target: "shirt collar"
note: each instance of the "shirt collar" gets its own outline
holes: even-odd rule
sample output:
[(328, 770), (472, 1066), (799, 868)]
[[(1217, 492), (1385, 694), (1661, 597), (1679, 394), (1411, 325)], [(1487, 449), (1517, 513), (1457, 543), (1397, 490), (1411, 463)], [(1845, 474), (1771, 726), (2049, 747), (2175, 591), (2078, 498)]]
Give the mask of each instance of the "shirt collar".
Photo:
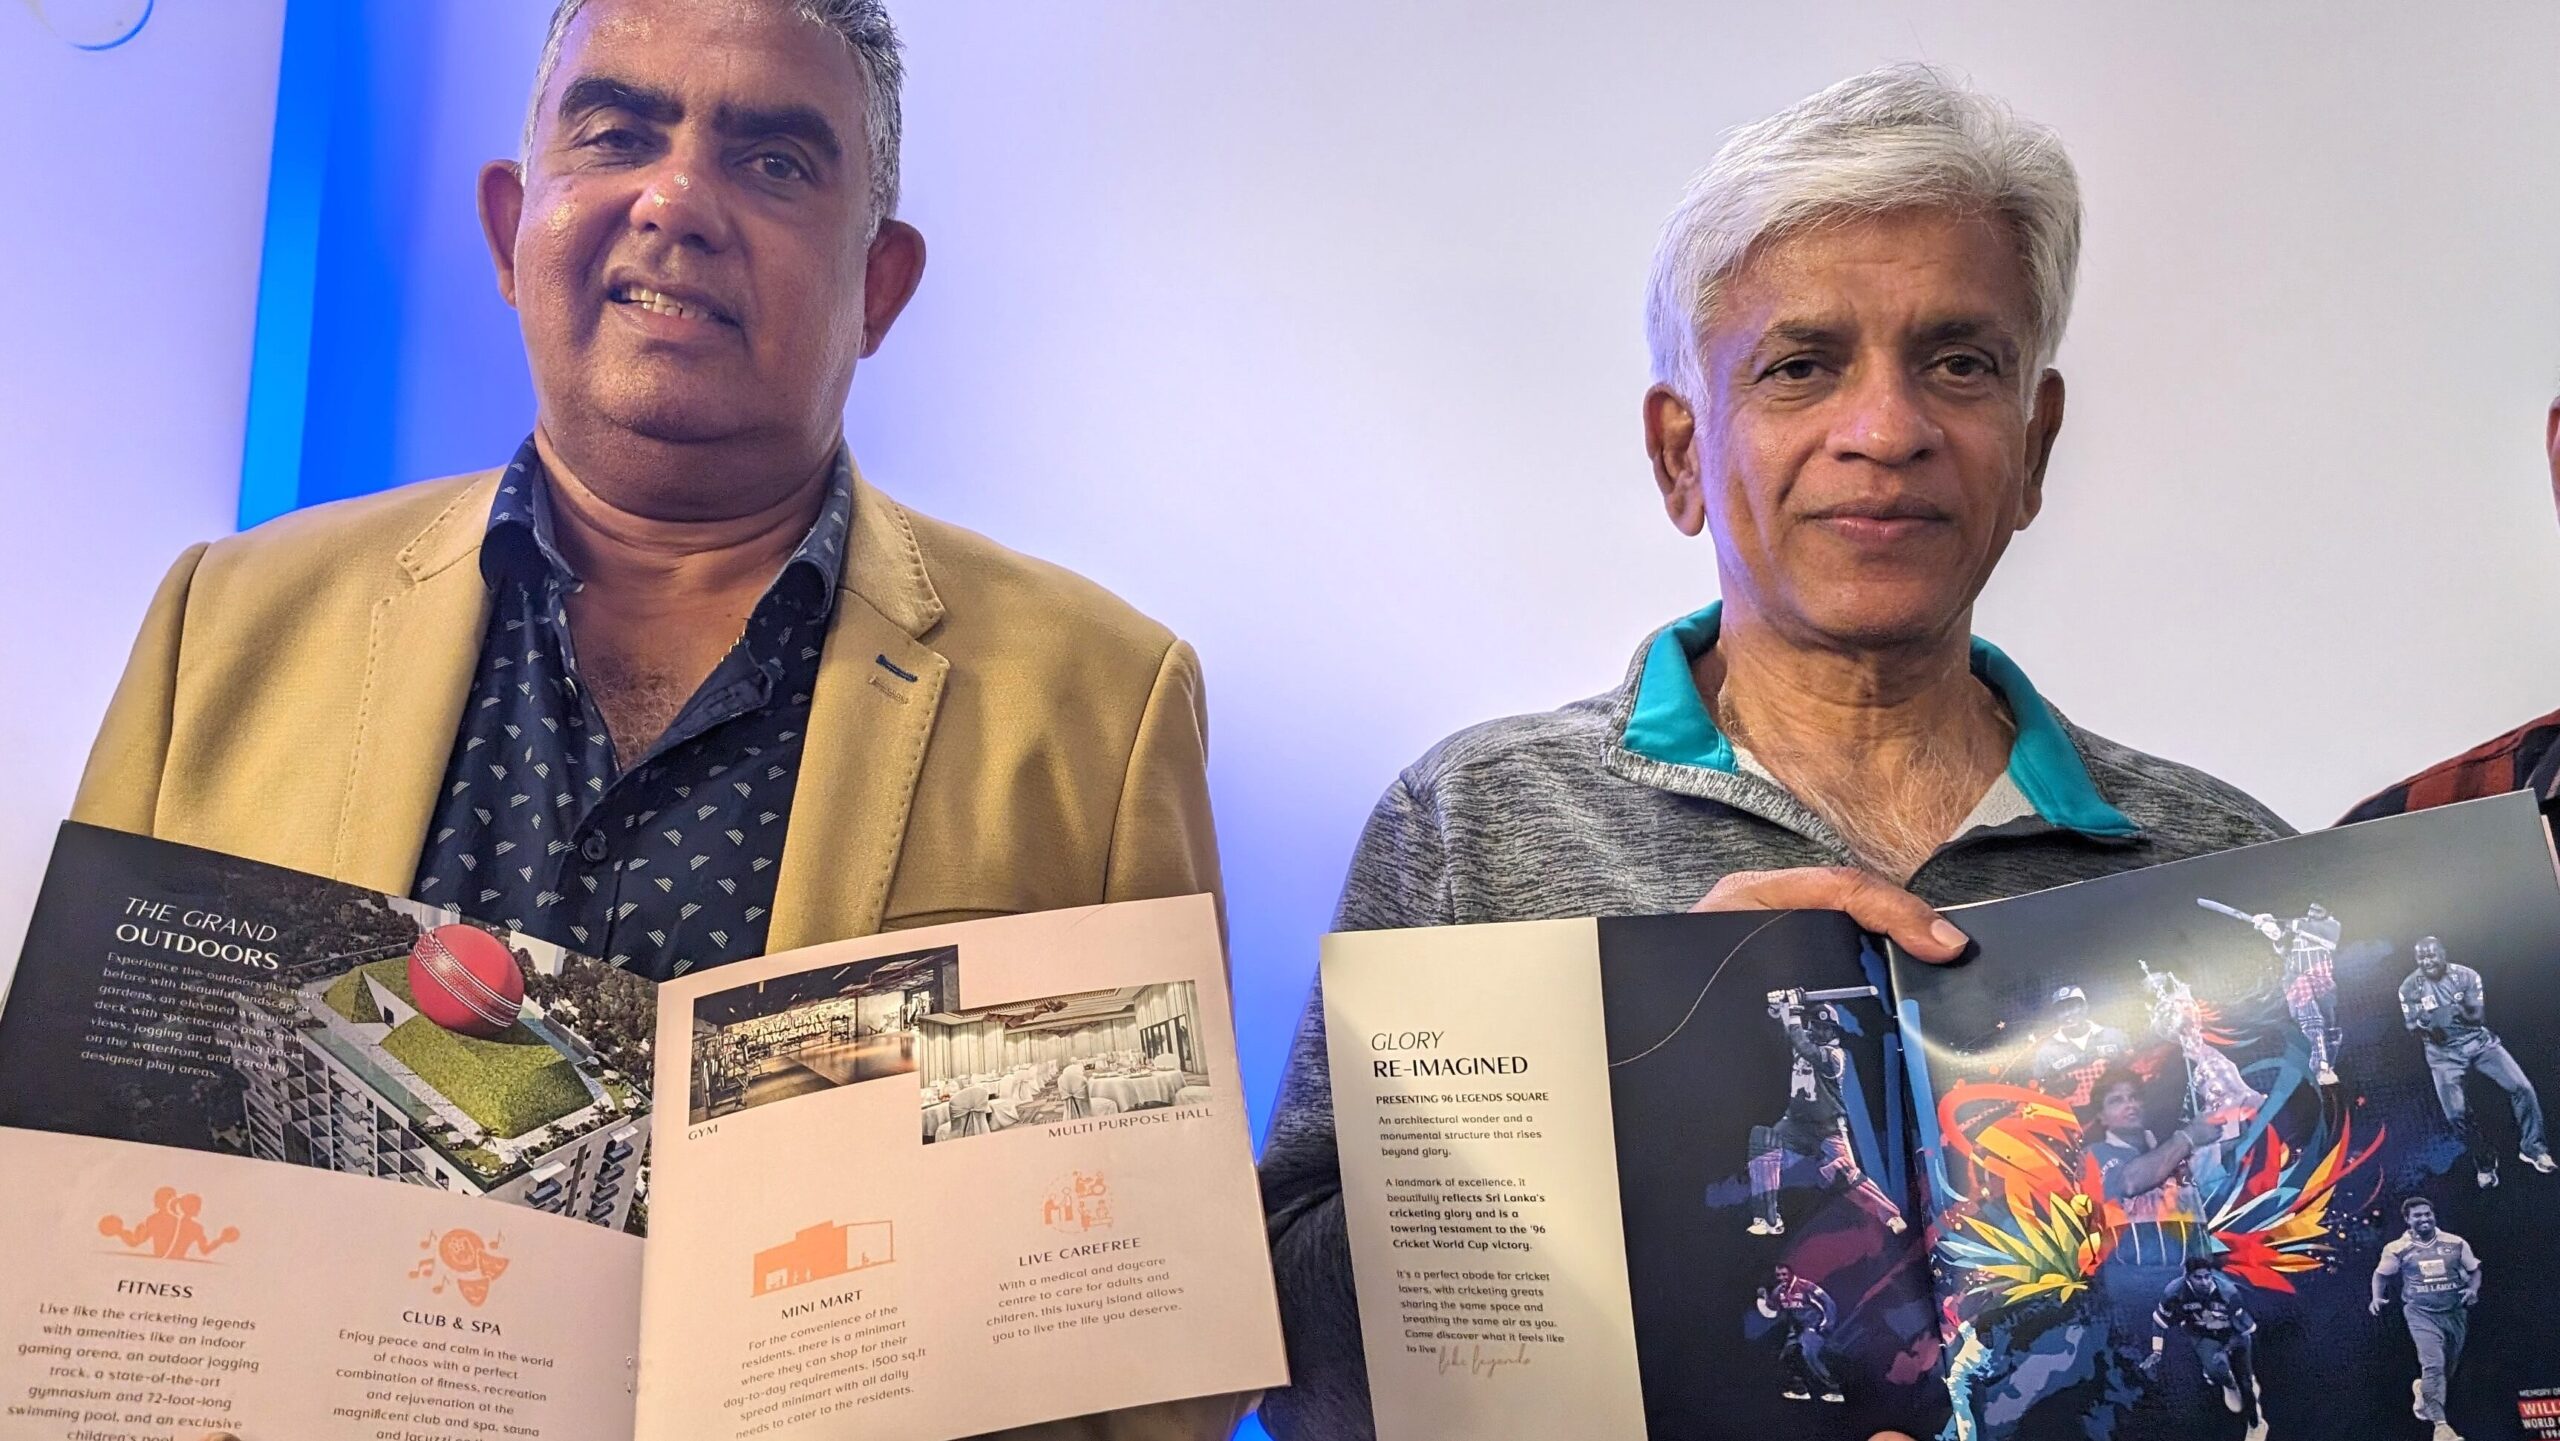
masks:
[[(2003, 699), (2017, 727), (2005, 778), (2041, 818), (2052, 825), (2097, 837), (2123, 839), (2139, 835), (2139, 828), (2100, 793), (2067, 730), (2014, 662), (1985, 640), (1971, 641), (1970, 669)], [(1720, 629), (1720, 601), (1662, 628), (1640, 654), (1633, 696), (1618, 742), (1625, 750), (1660, 764), (1733, 774), (1739, 769), (1734, 745), (1713, 718), (1694, 681), (1690, 663), (1713, 646)]]
[[(579, 579), (558, 548), (547, 476), (533, 440), (528, 436), (499, 481), (481, 551), (483, 579), (494, 588), (507, 582), (538, 586), (552, 580), (573, 588)], [(852, 471), (849, 453), (840, 443), (832, 460), (828, 491), (816, 520), (785, 563), (768, 593), (792, 594), (811, 615), (827, 616), (842, 578), (853, 507)]]

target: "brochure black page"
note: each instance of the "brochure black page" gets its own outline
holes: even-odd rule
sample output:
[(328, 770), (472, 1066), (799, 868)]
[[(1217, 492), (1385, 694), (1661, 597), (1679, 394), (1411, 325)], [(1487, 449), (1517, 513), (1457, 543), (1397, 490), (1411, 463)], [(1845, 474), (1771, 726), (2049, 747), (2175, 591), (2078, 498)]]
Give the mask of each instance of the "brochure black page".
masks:
[(1844, 915), (1824, 912), (1757, 912), (1601, 920), (1599, 946), (1613, 1116), (1631, 1295), (1648, 1432), (1655, 1438), (1867, 1438), (1883, 1428), (1933, 1435), (1946, 1413), (1936, 1376), (1939, 1342), (1912, 1166), (1901, 1060), (1883, 989), (1883, 964)]
[(2560, 1080), (2560, 884), (2533, 800), (2519, 794), (2279, 842), (1956, 911), (1977, 952), (1951, 968), (1894, 962), (1935, 1226), (1956, 1441), (2499, 1438), (2560, 1435), (2560, 1342), (2547, 1327), (2548, 1298), (2560, 1292), (2560, 1185), (2544, 1130), (2543, 1098)]

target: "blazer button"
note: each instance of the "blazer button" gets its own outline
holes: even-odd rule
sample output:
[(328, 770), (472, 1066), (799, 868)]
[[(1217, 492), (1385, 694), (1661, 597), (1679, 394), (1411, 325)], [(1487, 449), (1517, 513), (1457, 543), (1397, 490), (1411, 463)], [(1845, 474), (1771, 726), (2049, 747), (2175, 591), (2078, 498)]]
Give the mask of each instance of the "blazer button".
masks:
[(582, 843), (580, 849), (580, 854), (589, 864), (600, 864), (606, 859), (609, 847), (606, 838), (599, 832), (590, 832)]

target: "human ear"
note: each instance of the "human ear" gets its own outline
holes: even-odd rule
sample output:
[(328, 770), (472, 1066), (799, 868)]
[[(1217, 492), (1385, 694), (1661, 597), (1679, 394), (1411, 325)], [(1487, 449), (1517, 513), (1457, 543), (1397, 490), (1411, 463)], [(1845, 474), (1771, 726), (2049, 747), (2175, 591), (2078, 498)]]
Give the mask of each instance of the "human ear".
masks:
[(2546, 447), (2548, 454), (2556, 503), (2560, 503), (2560, 399), (2555, 399), (2549, 410), (2546, 423)]
[(1702, 483), (1695, 453), (1695, 415), (1689, 404), (1666, 384), (1656, 384), (1646, 391), (1643, 403), (1643, 423), (1645, 444), (1668, 518), (1684, 535), (1695, 537), (1704, 531), (1706, 518)]
[(2018, 524), (2020, 530), (2031, 524), (2041, 510), (2045, 475), (2064, 418), (2066, 394), (2065, 381), (2058, 371), (2047, 369), (2039, 381), (2028, 425), (2028, 458), (2027, 477)]
[(860, 356), (867, 359), (876, 352), (894, 322), (918, 289), (925, 269), (926, 249), (923, 237), (914, 226), (893, 219), (882, 224), (871, 245), (865, 261), (864, 332)]
[(477, 202), (481, 227), (492, 258), (501, 295), (511, 308), (516, 304), (516, 242), (525, 196), (522, 168), (515, 162), (499, 160), (484, 165), (478, 175)]

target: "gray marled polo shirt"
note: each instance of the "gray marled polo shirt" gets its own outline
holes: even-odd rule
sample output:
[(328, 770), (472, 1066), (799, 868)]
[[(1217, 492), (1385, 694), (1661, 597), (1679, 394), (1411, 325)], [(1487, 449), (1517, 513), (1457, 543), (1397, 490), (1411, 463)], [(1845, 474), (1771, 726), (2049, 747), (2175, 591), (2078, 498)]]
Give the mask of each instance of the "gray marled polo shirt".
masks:
[[(1713, 645), (1720, 611), (1714, 606), (1661, 629), (1639, 653), (1618, 690), (1544, 714), (1495, 720), (1449, 737), (1396, 779), (1374, 810), (1353, 859), (1334, 925), (1342, 931), (1685, 910), (1733, 871), (1856, 864), (1828, 824), (1734, 751), (1696, 692), (1689, 661)], [(2006, 776), (1959, 833), (1917, 870), (1909, 889), (1940, 907), (1998, 898), (2281, 837), (2292, 829), (2257, 801), (2216, 779), (2080, 730), (2051, 709), (2007, 656), (1977, 640), (1972, 669), (2004, 698), (2018, 729)], [(1342, 1204), (1319, 989), (1302, 1017), (1260, 1170), (1294, 1384), (1266, 1395), (1260, 1413), (1275, 1438), (1369, 1438), (1373, 1433)]]

